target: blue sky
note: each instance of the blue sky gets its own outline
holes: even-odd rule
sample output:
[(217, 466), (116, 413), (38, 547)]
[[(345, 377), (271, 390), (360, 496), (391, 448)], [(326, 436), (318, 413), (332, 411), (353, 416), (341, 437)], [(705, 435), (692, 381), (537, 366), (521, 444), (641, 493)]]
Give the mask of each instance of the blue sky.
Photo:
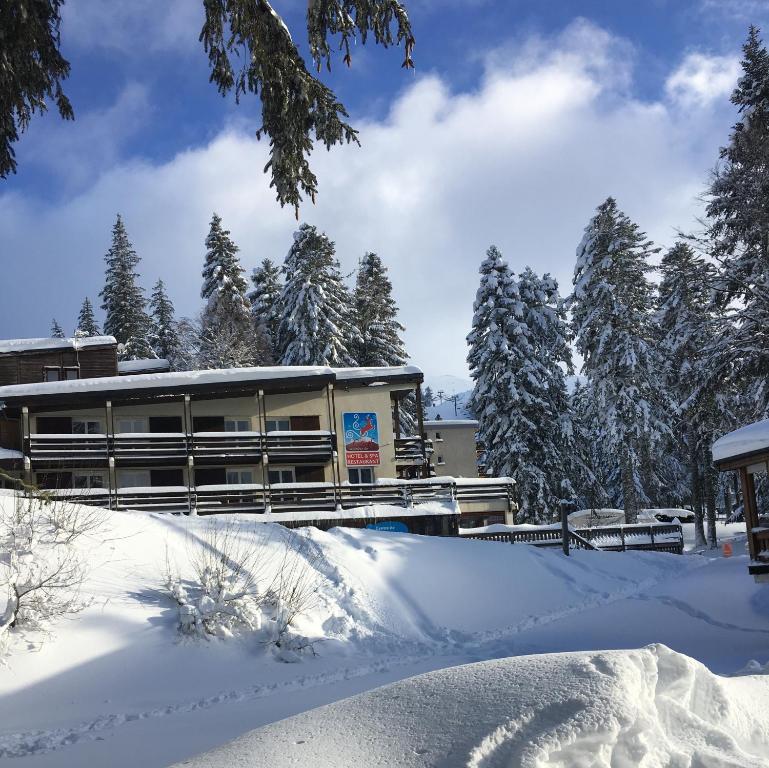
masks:
[[(609, 194), (663, 246), (671, 244), (677, 227), (690, 228), (700, 210), (697, 199), (735, 115), (728, 101), (748, 23), (767, 25), (766, 3), (749, 0), (413, 0), (408, 4), (417, 40), (415, 74), (400, 69), (402, 51), (357, 46), (350, 70), (339, 61), (326, 79), (348, 107), (364, 147), (316, 152), (313, 163), (321, 184), (318, 205), (302, 207), (301, 218), (324, 228), (336, 242), (344, 269), (351, 272), (363, 250), (377, 250), (390, 266), (413, 360), (432, 373), (464, 374), (464, 337), (469, 326), (478, 265), (488, 244), (497, 243), (513, 267), (554, 272), (567, 293), (575, 248), (593, 208)], [(18, 146), (19, 173), (0, 183), (0, 246), (6, 278), (21, 288), (0, 307), (0, 336), (45, 335), (53, 315), (69, 332), (84, 295), (95, 299), (103, 279), (103, 258), (115, 212), (121, 212), (141, 258), (143, 279), (148, 289), (159, 275), (167, 281), (180, 314), (196, 313), (204, 238), (212, 210), (219, 211), (240, 247), (248, 271), (265, 255), (281, 262), (295, 224), (292, 212), (278, 208), (262, 172), (266, 147), (252, 139), (260, 118), (258, 100), (222, 98), (208, 82), (208, 63), (197, 38), (203, 13), (197, 0), (66, 0), (62, 30), (63, 49), (73, 68), (65, 87), (77, 113), (75, 123), (63, 123), (53, 114), (35, 121)], [(301, 0), (277, 2), (301, 48), (306, 49)]]

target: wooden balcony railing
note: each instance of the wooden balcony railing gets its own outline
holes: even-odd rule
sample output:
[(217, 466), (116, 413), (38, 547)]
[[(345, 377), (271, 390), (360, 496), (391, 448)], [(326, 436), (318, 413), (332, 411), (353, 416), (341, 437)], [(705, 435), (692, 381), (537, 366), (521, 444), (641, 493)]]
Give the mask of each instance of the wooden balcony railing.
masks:
[(191, 443), (192, 453), (197, 461), (229, 459), (240, 459), (252, 461), (260, 461), (263, 450), (263, 436), (257, 432), (196, 432), (191, 437)]
[(188, 454), (188, 444), (186, 435), (182, 433), (119, 433), (110, 438), (111, 446), (111, 451), (117, 461), (122, 462), (128, 462), (137, 465), (152, 461), (185, 460)]
[(394, 439), (395, 457), (396, 462), (405, 462), (417, 464), (424, 463), (425, 454), (429, 454), (433, 452), (433, 448), (432, 441), (417, 437), (405, 437)]
[(332, 457), (335, 446), (335, 437), (333, 433), (321, 431), (282, 431), (278, 432), (268, 432), (264, 437), (264, 447), (271, 462), (329, 461)]
[(41, 464), (46, 462), (61, 463), (69, 463), (102, 461), (106, 462), (108, 454), (108, 443), (106, 435), (45, 434), (35, 434), (30, 437), (30, 458), (33, 463)]

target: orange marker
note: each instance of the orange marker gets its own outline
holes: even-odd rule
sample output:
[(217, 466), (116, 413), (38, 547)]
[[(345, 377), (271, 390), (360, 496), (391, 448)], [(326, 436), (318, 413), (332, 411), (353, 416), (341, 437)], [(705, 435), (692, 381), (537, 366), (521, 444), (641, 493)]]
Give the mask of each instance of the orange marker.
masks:
[(732, 556), (733, 552), (733, 548), (731, 542), (728, 541), (724, 542), (722, 547), (723, 557), (727, 558)]

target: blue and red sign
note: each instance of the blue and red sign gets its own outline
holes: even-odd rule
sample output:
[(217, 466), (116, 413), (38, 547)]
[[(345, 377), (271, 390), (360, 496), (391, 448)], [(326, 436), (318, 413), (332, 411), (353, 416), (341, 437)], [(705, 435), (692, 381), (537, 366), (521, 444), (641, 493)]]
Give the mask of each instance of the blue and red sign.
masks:
[(343, 424), (346, 460), (347, 466), (378, 466), (380, 462), (380, 450), (377, 414), (373, 412), (360, 412), (356, 413), (343, 413)]

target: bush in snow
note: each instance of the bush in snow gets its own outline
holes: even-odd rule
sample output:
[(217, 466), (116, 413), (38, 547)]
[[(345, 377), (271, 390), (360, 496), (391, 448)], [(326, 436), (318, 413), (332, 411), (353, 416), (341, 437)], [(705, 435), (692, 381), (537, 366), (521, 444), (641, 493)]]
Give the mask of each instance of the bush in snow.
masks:
[(278, 536), (271, 527), (260, 525), (248, 527), (231, 520), (211, 518), (201, 536), (191, 533), (188, 544), (191, 578), (185, 580), (169, 561), (166, 566), (165, 588), (178, 607), (178, 629), (181, 634), (202, 637), (230, 637), (238, 633), (261, 632), (265, 641), (280, 650), (280, 659), (293, 660), (294, 653), (313, 646), (310, 641), (296, 634), (292, 625), (296, 617), (312, 609), (321, 583), (316, 567), (317, 556), (306, 538), (288, 529), (281, 529)]
[(12, 504), (0, 505), (0, 587), (5, 604), (0, 615), (0, 637), (7, 642), (9, 632), (14, 629), (44, 630), (49, 622), (57, 617), (78, 612), (87, 604), (80, 598), (80, 590), (86, 574), (85, 561), (75, 545), (81, 537), (94, 533), (102, 523), (104, 511), (98, 508), (90, 508), (51, 500), (43, 494), (28, 491), (15, 493)]

